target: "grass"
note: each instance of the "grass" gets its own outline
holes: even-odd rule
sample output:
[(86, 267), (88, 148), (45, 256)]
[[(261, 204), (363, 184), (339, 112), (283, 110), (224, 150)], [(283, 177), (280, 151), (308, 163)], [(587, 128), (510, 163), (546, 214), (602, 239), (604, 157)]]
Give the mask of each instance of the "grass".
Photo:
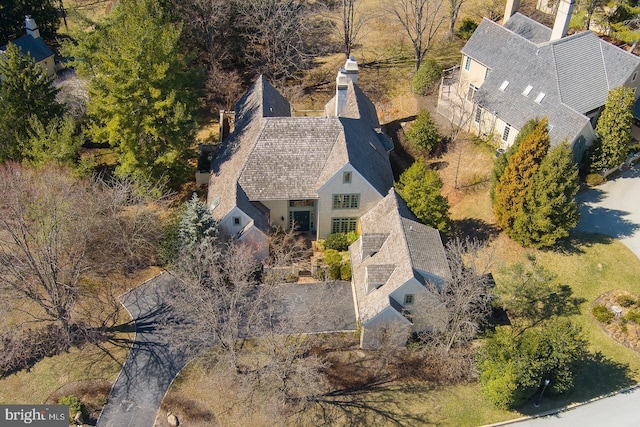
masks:
[[(87, 346), (82, 349), (73, 349), (66, 353), (46, 358), (36, 364), (28, 371), (22, 371), (0, 380), (0, 403), (5, 404), (29, 403), (36, 404), (43, 404), (49, 396), (61, 387), (71, 382), (92, 378), (99, 379), (105, 379), (114, 382), (121, 368), (120, 364), (93, 346)], [(106, 349), (118, 360), (123, 362), (129, 349), (105, 344)]]

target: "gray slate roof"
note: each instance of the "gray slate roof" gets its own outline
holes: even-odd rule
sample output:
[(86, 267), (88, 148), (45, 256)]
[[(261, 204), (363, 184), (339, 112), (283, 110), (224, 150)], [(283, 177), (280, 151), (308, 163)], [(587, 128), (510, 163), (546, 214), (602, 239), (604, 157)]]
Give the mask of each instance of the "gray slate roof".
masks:
[[(392, 304), (390, 294), (412, 278), (424, 284), (424, 278), (419, 271), (448, 280), (451, 275), (439, 231), (418, 222), (410, 212), (403, 200), (398, 196), (392, 187), (387, 196), (361, 217), (360, 221), (362, 233), (361, 238), (349, 247), (353, 274), (353, 279), (360, 319), (364, 324)], [(376, 274), (376, 278), (391, 270), (390, 265), (395, 266), (382, 287), (366, 290), (365, 285), (365, 276), (368, 270)], [(385, 235), (386, 237), (376, 253), (371, 256), (369, 250), (375, 241), (376, 246)]]
[[(27, 34), (11, 42), (16, 45), (24, 55), (28, 54), (36, 61), (34, 62), (39, 62), (45, 59), (54, 55), (53, 51), (51, 50), (41, 38), (35, 38)], [(2, 50), (6, 50), (3, 46)]]
[[(623, 84), (640, 65), (639, 58), (604, 41), (591, 32), (578, 33), (552, 42), (541, 41), (544, 31), (530, 19), (517, 13), (503, 26), (487, 19), (483, 20), (461, 51), (491, 70), (485, 81), (476, 94), (475, 101), (484, 108), (490, 111), (519, 130), (531, 118), (548, 116), (552, 129), (549, 133), (553, 146), (567, 139), (571, 144), (589, 120), (584, 114), (603, 105), (609, 90)], [(533, 87), (528, 97), (521, 94), (529, 84)], [(503, 92), (499, 88), (505, 80), (510, 83)], [(541, 93), (546, 94), (539, 104), (534, 99)], [(521, 33), (528, 35), (531, 39), (526, 38)]]

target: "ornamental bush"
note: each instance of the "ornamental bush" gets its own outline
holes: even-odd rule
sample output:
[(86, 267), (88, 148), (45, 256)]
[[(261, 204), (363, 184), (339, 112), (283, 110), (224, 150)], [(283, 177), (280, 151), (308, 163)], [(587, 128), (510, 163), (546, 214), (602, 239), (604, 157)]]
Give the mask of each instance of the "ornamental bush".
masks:
[(324, 244), (325, 249), (332, 249), (338, 251), (344, 251), (348, 249), (349, 242), (347, 234), (343, 233), (333, 233), (328, 236), (325, 241)]
[(602, 305), (597, 305), (592, 308), (592, 313), (597, 320), (602, 323), (608, 324), (614, 319), (614, 315), (606, 306)]
[(428, 59), (423, 61), (418, 70), (415, 74), (412, 81), (412, 91), (416, 94), (425, 96), (431, 94), (437, 86), (442, 76), (442, 68), (434, 59)]
[(84, 406), (80, 399), (76, 396), (72, 395), (68, 395), (66, 396), (61, 396), (58, 400), (58, 404), (63, 405), (68, 405), (70, 413), (70, 419), (73, 420), (75, 416), (79, 413), (84, 414), (85, 410)]
[(422, 110), (418, 115), (406, 134), (407, 139), (413, 146), (431, 153), (439, 146), (443, 139), (438, 130), (433, 120), (431, 119), (430, 114), (427, 110)]

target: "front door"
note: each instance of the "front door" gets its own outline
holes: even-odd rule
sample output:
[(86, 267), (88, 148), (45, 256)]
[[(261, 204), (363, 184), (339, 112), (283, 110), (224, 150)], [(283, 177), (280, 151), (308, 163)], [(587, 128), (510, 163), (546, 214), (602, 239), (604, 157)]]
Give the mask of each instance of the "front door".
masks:
[(310, 211), (294, 211), (293, 214), (294, 226), (294, 230), (297, 231), (308, 232), (310, 228)]

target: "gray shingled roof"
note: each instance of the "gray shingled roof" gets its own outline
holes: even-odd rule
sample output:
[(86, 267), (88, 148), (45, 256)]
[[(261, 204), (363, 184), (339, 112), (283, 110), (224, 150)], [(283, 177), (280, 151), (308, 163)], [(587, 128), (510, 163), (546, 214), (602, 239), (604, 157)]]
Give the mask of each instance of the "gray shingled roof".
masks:
[(387, 233), (367, 233), (361, 235), (361, 253), (364, 258), (368, 257), (379, 251), (381, 247), (388, 237), (390, 235)]
[[(488, 77), (475, 95), (475, 101), (517, 129), (521, 128), (531, 118), (548, 116), (552, 129), (549, 135), (554, 146), (566, 139), (572, 143), (589, 120), (584, 114), (605, 103), (608, 90), (624, 83), (640, 64), (640, 59), (600, 39), (591, 32), (580, 33), (551, 42), (534, 42), (511, 30), (510, 27), (522, 32), (525, 25), (534, 25), (517, 13), (503, 26), (487, 19), (483, 20), (461, 51), (490, 69)], [(521, 93), (529, 84), (533, 87), (528, 97)], [(539, 93), (546, 94), (540, 103), (534, 102)], [(503, 92), (499, 89), (505, 80), (510, 83)], [(539, 34), (531, 37), (536, 40), (541, 39)]]
[(39, 62), (45, 59), (54, 55), (53, 51), (51, 50), (41, 38), (35, 38), (27, 34), (11, 42), (16, 45), (24, 55), (28, 54), (36, 61), (34, 62)]
[(551, 29), (540, 23), (526, 16), (516, 12), (503, 26), (517, 34), (534, 43), (544, 43), (549, 41), (552, 33)]
[[(446, 279), (450, 278), (450, 272), (443, 245), (438, 231), (417, 222), (402, 199), (391, 189), (387, 196), (361, 217), (360, 222), (363, 240), (362, 245), (359, 241), (350, 246), (350, 252), (353, 274), (353, 279), (360, 319), (364, 324), (383, 310), (391, 306), (390, 294), (413, 277), (423, 284), (424, 279), (418, 270)], [(379, 266), (390, 266), (395, 267), (383, 286), (374, 290), (365, 290), (365, 275), (368, 268), (375, 272), (382, 270)], [(383, 236), (388, 236), (374, 255), (370, 256), (362, 251), (374, 241), (381, 241)], [(390, 267), (385, 267), (384, 271), (389, 271)]]
[[(236, 205), (253, 218), (260, 210), (252, 210), (249, 201), (318, 198), (317, 191), (325, 182), (346, 165), (350, 164), (383, 196), (393, 184), (393, 176), (388, 156), (390, 140), (380, 133), (375, 109), (358, 88), (350, 82), (351, 112), (363, 110), (361, 119), (330, 117), (290, 117), (290, 104), (261, 76), (236, 105), (236, 120), (234, 132), (222, 144), (213, 159), (208, 198), (210, 204), (219, 201), (219, 205), (213, 210), (214, 218), (221, 219)], [(262, 215), (253, 220), (262, 221)], [(239, 203), (246, 198), (242, 208)]]

